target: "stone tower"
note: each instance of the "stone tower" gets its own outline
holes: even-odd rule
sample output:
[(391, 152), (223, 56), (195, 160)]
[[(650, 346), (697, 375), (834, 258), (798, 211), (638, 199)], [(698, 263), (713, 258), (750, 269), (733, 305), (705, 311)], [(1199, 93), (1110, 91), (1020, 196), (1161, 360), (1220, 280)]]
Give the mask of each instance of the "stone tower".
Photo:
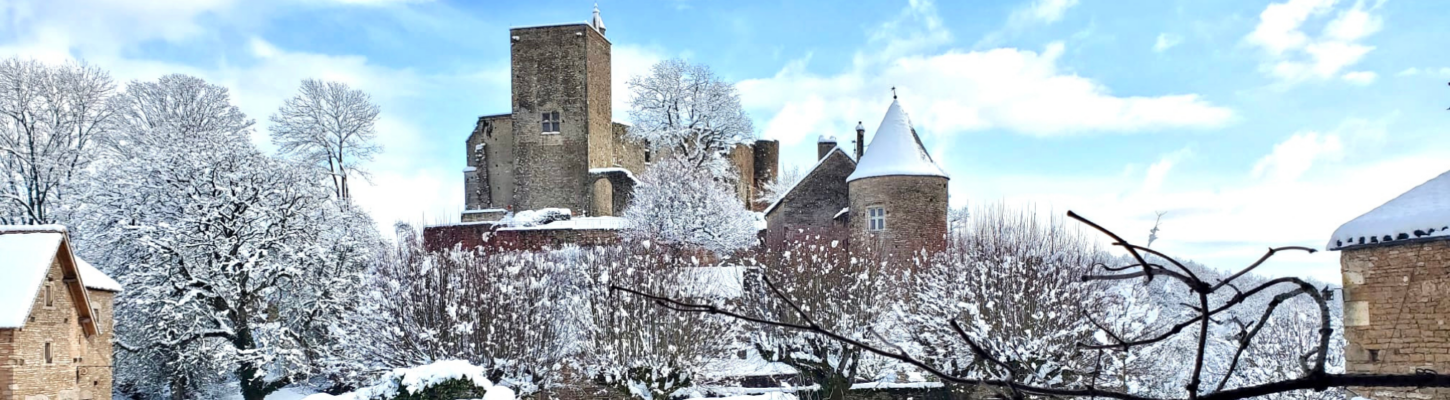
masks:
[(923, 250), (934, 252), (945, 250), (948, 204), (947, 175), (926, 152), (906, 113), (894, 98), (880, 126), (859, 160), (853, 173), (847, 177), (849, 196), (849, 225), (852, 250), (901, 256)]
[[(1335, 231), (1325, 248), (1340, 251), (1344, 290), (1345, 361), (1347, 373), (1379, 373), (1412, 374), (1419, 370), (1450, 371), (1450, 287), (1450, 171), (1435, 178), (1346, 223)], [(1415, 390), (1350, 388), (1359, 396), (1373, 399), (1426, 398), (1448, 398), (1450, 393), (1448, 389), (1419, 389)]]

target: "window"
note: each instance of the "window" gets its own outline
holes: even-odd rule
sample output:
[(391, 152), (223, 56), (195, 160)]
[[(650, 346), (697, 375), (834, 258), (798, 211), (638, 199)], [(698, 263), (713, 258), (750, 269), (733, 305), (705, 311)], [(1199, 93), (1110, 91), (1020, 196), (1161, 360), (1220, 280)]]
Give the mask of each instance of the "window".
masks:
[(45, 287), (45, 307), (52, 307), (54, 306), (53, 302), (52, 289), (51, 285), (47, 284)]
[(1378, 350), (1370, 349), (1372, 350), (1368, 350), (1371, 362), (1378, 362), (1380, 361), (1379, 356), (1379, 350)]
[(53, 364), (52, 349), (52, 344), (48, 342), (44, 344), (44, 359), (46, 364)]
[(560, 117), (559, 112), (555, 111), (556, 112), (546, 112), (542, 113), (542, 133), (560, 133)]
[(885, 229), (885, 212), (884, 207), (867, 207), (868, 215), (868, 231), (881, 231)]

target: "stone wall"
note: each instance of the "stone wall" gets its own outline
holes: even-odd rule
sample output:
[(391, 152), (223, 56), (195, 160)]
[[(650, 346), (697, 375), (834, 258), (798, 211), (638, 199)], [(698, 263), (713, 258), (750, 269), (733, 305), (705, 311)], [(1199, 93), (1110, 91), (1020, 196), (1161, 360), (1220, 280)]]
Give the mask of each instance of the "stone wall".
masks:
[(475, 210), (506, 207), (511, 204), (515, 183), (514, 179), (515, 161), (512, 116), (506, 114), (480, 117), (473, 132), (466, 141), (468, 159), (466, 165), (473, 170), (465, 169), (465, 210)]
[(809, 172), (766, 216), (768, 230), (766, 240), (767, 249), (780, 252), (790, 245), (808, 241), (827, 245), (833, 240), (844, 242), (847, 238), (846, 232), (834, 225), (834, 216), (842, 210), (850, 206), (846, 178), (855, 170), (855, 162), (840, 151), (834, 151), (817, 167)]
[[(1346, 368), (1348, 373), (1387, 373), (1410, 374), (1419, 369), (1430, 369), (1444, 373), (1450, 370), (1450, 240), (1437, 240), (1373, 246), (1343, 251), (1341, 257), (1345, 302)], [(1450, 389), (1395, 390), (1351, 388), (1361, 396), (1377, 399), (1412, 398), (1421, 399), (1450, 398)]]
[[(947, 226), (948, 191), (946, 178), (925, 176), (883, 176), (859, 179), (849, 182), (851, 245), (853, 251), (877, 252), (889, 256), (905, 256), (923, 249), (934, 253), (945, 249)], [(885, 231), (868, 231), (869, 218), (867, 214), (868, 207), (883, 206), (885, 210)]]
[[(778, 177), (779, 163), (779, 142), (774, 140), (757, 140), (753, 146), (754, 168), (755, 173), (752, 178), (755, 184), (755, 193), (762, 193), (765, 185), (775, 181)], [(751, 203), (753, 211), (762, 211), (768, 206), (770, 202), (761, 201), (757, 199)]]
[[(513, 122), (516, 156), (514, 207), (520, 210), (553, 207), (569, 208), (577, 215), (583, 215), (588, 209), (587, 199), (591, 183), (588, 179), (590, 130), (597, 122), (593, 115), (599, 105), (590, 106), (589, 89), (610, 83), (591, 82), (599, 75), (589, 73), (590, 54), (598, 56), (598, 52), (589, 50), (592, 41), (605, 40), (586, 24), (574, 24), (511, 29), (511, 55)], [(559, 133), (544, 133), (541, 122), (544, 112), (558, 112), (561, 116)]]
[(732, 148), (728, 155), (730, 162), (734, 168), (738, 178), (735, 183), (735, 189), (739, 200), (748, 207), (754, 200), (756, 196), (754, 180), (754, 151), (750, 145), (740, 144)]
[[(22, 329), (0, 329), (0, 400), (95, 400), (111, 398), (111, 295), (106, 292), (89, 291), (95, 310), (101, 313), (97, 315), (99, 334), (86, 337), (78, 320), (79, 316), (74, 299), (80, 297), (69, 292), (74, 285), (67, 285), (59, 263), (53, 263), (41, 289), (37, 293), (29, 318)], [(51, 356), (48, 364), (44, 353), (47, 342), (51, 347)], [(50, 300), (48, 304), (46, 287), (50, 288)]]

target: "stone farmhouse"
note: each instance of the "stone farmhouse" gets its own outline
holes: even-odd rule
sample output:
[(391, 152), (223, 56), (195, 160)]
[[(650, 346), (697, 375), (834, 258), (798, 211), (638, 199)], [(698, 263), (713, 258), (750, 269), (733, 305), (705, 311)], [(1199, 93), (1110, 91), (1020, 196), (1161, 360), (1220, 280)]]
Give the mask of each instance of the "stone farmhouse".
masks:
[(122, 289), (118, 283), (81, 259), (75, 257), (65, 228), (58, 226), (0, 226), (0, 300), (0, 400), (87, 400), (110, 399), (112, 392), (112, 300)]
[(863, 124), (857, 124), (854, 157), (841, 149), (833, 137), (824, 136), (817, 142), (818, 163), (792, 188), (764, 211), (767, 228), (765, 243), (768, 249), (779, 251), (798, 244), (814, 243), (838, 246), (844, 242), (852, 252), (881, 252), (885, 254), (906, 255), (921, 251), (936, 252), (946, 248), (948, 202), (947, 175), (928, 154), (902, 106), (894, 98), (869, 146), (863, 149), (865, 129)]
[[(508, 113), (480, 116), (466, 141), (465, 208), (458, 224), (425, 228), (425, 241), (444, 248), (460, 242), (467, 247), (483, 244), (485, 237), (542, 244), (566, 242), (609, 242), (621, 224), (617, 217), (628, 203), (636, 174), (642, 173), (655, 157), (649, 144), (628, 137), (629, 126), (612, 120), (611, 65), (611, 44), (605, 35), (606, 29), (596, 7), (589, 23), (510, 28), (511, 58), (511, 109)], [(761, 140), (735, 147), (727, 154), (738, 174), (737, 197), (757, 210), (765, 206), (754, 201), (761, 186), (777, 178), (778, 142)], [(562, 222), (546, 229), (511, 229), (496, 223), (516, 211), (560, 210)]]
[[(1344, 290), (1344, 311), (1346, 372), (1412, 374), (1419, 370), (1450, 371), (1450, 290), (1450, 171), (1431, 180), (1344, 224), (1333, 233), (1325, 248), (1340, 251)], [(1380, 399), (1411, 398), (1415, 399), (1450, 398), (1450, 389), (1399, 390), (1350, 388), (1362, 397)]]

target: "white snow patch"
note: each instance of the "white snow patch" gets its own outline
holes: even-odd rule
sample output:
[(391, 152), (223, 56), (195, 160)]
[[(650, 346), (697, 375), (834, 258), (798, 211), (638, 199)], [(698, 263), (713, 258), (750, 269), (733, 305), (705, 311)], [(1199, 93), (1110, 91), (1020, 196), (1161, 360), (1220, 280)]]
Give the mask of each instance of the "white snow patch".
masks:
[(1447, 171), (1374, 209), (1340, 226), (1333, 234), (1325, 246), (1329, 251), (1354, 246), (1385, 242), (1387, 236), (1391, 241), (1450, 236), (1450, 202), (1450, 171)]
[(896, 175), (949, 177), (946, 173), (934, 162), (922, 146), (912, 127), (908, 115), (894, 99), (882, 122), (858, 163), (854, 172), (847, 178), (847, 182), (865, 178)]
[(837, 143), (837, 139), (835, 136), (822, 134), (818, 139), (818, 143)]
[(589, 173), (594, 174), (600, 174), (618, 172), (622, 172), (628, 176), (631, 180), (638, 181), (633, 173), (627, 169), (619, 167), (610, 167), (606, 168), (593, 168), (589, 169)]
[(832, 219), (836, 219), (849, 212), (849, 207), (841, 209), (838, 213), (834, 215)]
[(469, 172), (473, 172), (477, 171), (477, 168), (473, 166), (466, 166), (463, 170), (463, 172), (467, 173)]
[(484, 400), (511, 400), (515, 398), (513, 391), (505, 387), (493, 385), (486, 377), (486, 372), (483, 367), (475, 366), (461, 360), (445, 360), (422, 366), (396, 369), (380, 378), (378, 384), (355, 391), (334, 396), (323, 393), (310, 395), (302, 400), (367, 400), (380, 397), (385, 398), (395, 397), (401, 389), (409, 393), (417, 393), (428, 388), (447, 381), (458, 379), (469, 381), (477, 386), (487, 388)]
[(75, 257), (76, 264), (83, 283), (86, 288), (100, 290), (122, 293), (123, 289), (119, 283), (89, 263), (79, 257)]
[(25, 323), (44, 278), (53, 262), (64, 236), (64, 227), (52, 226), (0, 226), (0, 277), (5, 277), (0, 282), (0, 328), (22, 328)]

